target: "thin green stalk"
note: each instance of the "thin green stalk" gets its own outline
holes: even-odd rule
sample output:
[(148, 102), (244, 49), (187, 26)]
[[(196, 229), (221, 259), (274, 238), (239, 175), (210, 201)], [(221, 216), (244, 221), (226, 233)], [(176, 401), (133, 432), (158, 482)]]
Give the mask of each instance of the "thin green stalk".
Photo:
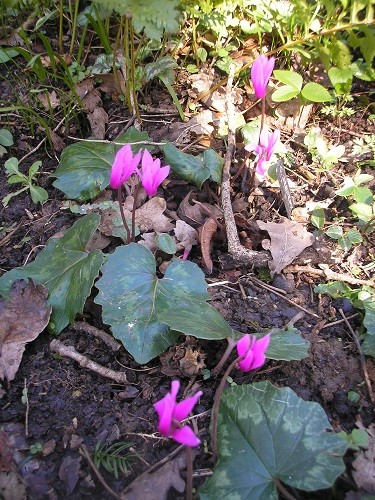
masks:
[(136, 56), (134, 48), (134, 28), (133, 23), (130, 17), (129, 23), (130, 45), (130, 61), (131, 65), (130, 68), (132, 100), (132, 104), (138, 121), (140, 122), (141, 120), (137, 97), (135, 77), (135, 66)]
[(126, 220), (123, 206), (122, 197), (122, 187), (121, 185), (118, 189), (118, 201), (121, 215), (124, 227), (126, 231), (127, 235), (126, 241), (125, 244), (128, 244), (130, 241), (131, 235), (129, 227)]
[(187, 465), (186, 472), (187, 475), (186, 480), (186, 487), (185, 491), (186, 495), (185, 496), (186, 500), (192, 500), (193, 478), (193, 457), (192, 448), (189, 446), (185, 446), (186, 450), (186, 467)]
[(75, 0), (74, 9), (74, 13), (71, 7), (71, 2), (69, 2), (70, 8), (70, 12), (72, 19), (71, 36), (71, 40), (69, 52), (70, 56), (73, 53), (75, 40), (76, 39), (77, 25), (77, 21), (79, 9), (79, 0)]
[(241, 361), (245, 356), (242, 355), (236, 358), (229, 366), (225, 372), (217, 389), (215, 394), (212, 412), (211, 431), (211, 444), (214, 463), (216, 462), (217, 456), (217, 436), (218, 414), (219, 406), (221, 397), (228, 377), (237, 362)]
[(135, 219), (136, 205), (140, 188), (141, 186), (141, 182), (139, 182), (136, 188), (134, 195), (133, 205), (132, 216), (132, 231), (131, 240), (134, 244), (135, 240)]
[(59, 5), (59, 36), (58, 41), (59, 51), (62, 55), (63, 51), (63, 0), (60, 0)]

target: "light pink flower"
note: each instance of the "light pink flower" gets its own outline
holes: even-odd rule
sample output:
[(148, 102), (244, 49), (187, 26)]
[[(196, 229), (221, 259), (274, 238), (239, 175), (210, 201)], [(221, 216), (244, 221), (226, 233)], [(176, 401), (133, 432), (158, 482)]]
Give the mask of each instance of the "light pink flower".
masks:
[(155, 159), (155, 161), (147, 149), (145, 150), (142, 157), (142, 170), (139, 174), (144, 188), (149, 196), (154, 196), (156, 193), (158, 187), (169, 174), (170, 170), (170, 166), (169, 165), (161, 167), (160, 159)]
[(255, 94), (257, 98), (262, 98), (266, 95), (268, 83), (271, 75), (273, 71), (275, 63), (275, 58), (273, 57), (268, 58), (266, 55), (260, 55), (254, 62), (251, 68), (251, 79), (254, 89)]
[(189, 426), (182, 426), (181, 422), (190, 414), (198, 400), (203, 393), (202, 391), (198, 391), (195, 395), (184, 400), (179, 403), (176, 403), (176, 397), (179, 391), (180, 383), (177, 379), (171, 382), (171, 392), (167, 393), (164, 397), (153, 405), (159, 417), (158, 431), (162, 434), (172, 438), (179, 443), (192, 447), (200, 445), (200, 441)]
[(110, 177), (110, 185), (112, 189), (117, 189), (135, 172), (138, 165), (141, 159), (142, 151), (139, 151), (134, 157), (132, 151), (130, 144), (126, 144), (117, 151), (111, 170)]
[(271, 158), (273, 154), (277, 144), (280, 138), (280, 132), (277, 128), (273, 133), (267, 131), (267, 129), (263, 129), (260, 136), (259, 144), (255, 145), (248, 145), (244, 147), (248, 151), (254, 151), (257, 156), (257, 164), (256, 171), (260, 176), (264, 176), (266, 172), (268, 167), (267, 163)]
[(261, 338), (257, 340), (255, 336), (250, 336), (249, 334), (245, 334), (237, 343), (237, 350), (238, 356), (245, 356), (238, 364), (240, 370), (245, 372), (257, 369), (265, 363), (266, 359), (265, 353), (269, 345), (270, 341), (270, 333)]

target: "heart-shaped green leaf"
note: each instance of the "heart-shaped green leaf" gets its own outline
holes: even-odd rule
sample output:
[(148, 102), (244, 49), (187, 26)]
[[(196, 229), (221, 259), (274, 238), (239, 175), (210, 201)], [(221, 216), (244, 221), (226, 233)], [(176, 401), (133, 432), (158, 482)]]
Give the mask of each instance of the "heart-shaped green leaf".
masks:
[(96, 284), (100, 292), (94, 301), (102, 305), (103, 317), (104, 322), (110, 325), (114, 336), (120, 340), (138, 363), (143, 364), (155, 357), (176, 341), (178, 336), (177, 331), (203, 338), (222, 339), (231, 334), (231, 330), (219, 313), (205, 302), (210, 298), (203, 273), (198, 266), (188, 261), (174, 260), (167, 269), (164, 278), (159, 280), (156, 275), (156, 262), (152, 253), (146, 247), (132, 243), (126, 246), (119, 247), (109, 257), (102, 270), (102, 276)]
[(67, 230), (61, 239), (51, 239), (45, 249), (41, 251), (33, 262), (23, 267), (13, 269), (0, 277), (0, 292), (4, 297), (8, 297), (12, 283), (16, 280), (31, 278), (35, 283), (44, 285), (49, 293), (48, 302), (53, 308), (50, 320), (50, 328), (59, 334), (69, 323), (74, 321), (75, 316), (83, 310), (84, 302), (90, 293), (95, 279), (98, 275), (103, 261), (103, 253), (99, 250), (88, 252), (84, 249), (98, 227), (100, 220), (99, 214), (90, 214), (77, 221), (72, 227)]
[(339, 436), (329, 430), (331, 426), (321, 406), (314, 402), (306, 402), (300, 398), (289, 388), (277, 388), (266, 381), (250, 385), (234, 386), (225, 390), (220, 401), (218, 420), (218, 451), (219, 459), (212, 476), (204, 485), (200, 492), (200, 499), (237, 498), (247, 498), (253, 500), (277, 500), (278, 496), (275, 482), (279, 481), (290, 487), (311, 491), (330, 487), (334, 481), (345, 469), (342, 458), (348, 443)]
[(303, 80), (302, 76), (298, 73), (292, 71), (286, 70), (274, 70), (273, 74), (274, 74), (275, 78), (282, 83), (290, 87), (292, 87), (299, 92), (302, 88)]
[(174, 172), (183, 179), (193, 182), (200, 189), (204, 181), (210, 178), (216, 182), (221, 182), (222, 171), (224, 162), (222, 158), (212, 149), (205, 150), (202, 155), (195, 156), (182, 152), (172, 144), (167, 142), (161, 148), (164, 154), (164, 159), (166, 164), (169, 164), (173, 172)]
[(55, 173), (57, 180), (52, 184), (58, 189), (64, 192), (68, 198), (83, 201), (91, 199), (95, 197), (104, 189), (109, 185), (110, 170), (116, 153), (125, 143), (137, 143), (132, 146), (133, 152), (137, 152), (140, 149), (147, 146), (142, 142), (151, 140), (146, 132), (139, 132), (133, 126), (112, 143), (92, 140), (78, 142), (67, 147), (62, 152), (59, 166)]

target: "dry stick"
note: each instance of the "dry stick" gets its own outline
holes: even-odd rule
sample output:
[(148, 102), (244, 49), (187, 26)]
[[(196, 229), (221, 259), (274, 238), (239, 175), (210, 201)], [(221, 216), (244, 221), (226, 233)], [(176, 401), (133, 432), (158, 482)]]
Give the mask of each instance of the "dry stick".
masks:
[[(321, 327), (320, 326), (320, 330), (337, 325), (342, 323), (345, 322), (345, 319), (341, 319), (343, 320), (339, 320), (329, 323), (327, 323)], [(358, 314), (360, 313), (356, 313), (350, 316), (346, 317), (346, 320), (350, 320), (360, 315)]]
[(84, 321), (76, 321), (73, 326), (75, 330), (79, 331), (83, 331), (101, 339), (106, 345), (116, 352), (121, 348), (121, 344), (116, 341), (113, 337), (104, 331), (97, 328), (91, 325)]
[(192, 500), (193, 494), (192, 496), (193, 482), (193, 455), (191, 446), (185, 446), (186, 450), (186, 471), (187, 473), (185, 491), (185, 496), (186, 500)]
[(285, 268), (284, 271), (286, 273), (290, 272), (291, 273), (296, 272), (300, 273), (311, 274), (321, 276), (325, 276), (328, 280), (343, 281), (355, 285), (365, 285), (374, 287), (375, 285), (374, 280), (365, 280), (359, 279), (339, 273), (334, 272), (329, 269), (328, 265), (324, 264), (320, 264), (321, 269), (317, 269), (310, 266), (291, 265)]
[(67, 346), (55, 338), (50, 345), (51, 350), (62, 356), (68, 357), (79, 363), (80, 367), (86, 368), (104, 377), (109, 378), (121, 384), (128, 383), (127, 378), (125, 373), (121, 372), (117, 372), (111, 369), (102, 366), (76, 351), (73, 346)]
[(295, 303), (294, 302), (275, 290), (271, 288), (267, 285), (261, 282), (262, 281), (257, 281), (257, 284), (267, 290), (271, 292), (286, 301), (291, 305), (312, 316), (320, 320), (320, 316), (305, 308)]
[(88, 462), (93, 471), (102, 485), (109, 494), (114, 498), (118, 500), (123, 500), (123, 497), (119, 495), (113, 490), (110, 487), (106, 482), (96, 466), (95, 465), (85, 445), (83, 444), (80, 446), (80, 450)]
[(270, 258), (268, 252), (260, 252), (250, 250), (241, 245), (237, 231), (231, 200), (230, 172), (230, 168), (235, 151), (235, 138), (234, 107), (232, 99), (232, 90), (234, 74), (234, 65), (231, 65), (226, 89), (226, 109), (228, 125), (228, 143), (223, 170), (221, 189), (221, 200), (228, 242), (228, 251), (239, 264), (258, 267), (266, 267)]
[(346, 325), (350, 332), (354, 342), (356, 345), (360, 358), (360, 362), (364, 376), (369, 395), (371, 401), (374, 406), (375, 403), (375, 398), (373, 393), (371, 384), (366, 364), (365, 356), (363, 354), (362, 349), (357, 336), (351, 326), (342, 309), (339, 309), (339, 312), (346, 324)]

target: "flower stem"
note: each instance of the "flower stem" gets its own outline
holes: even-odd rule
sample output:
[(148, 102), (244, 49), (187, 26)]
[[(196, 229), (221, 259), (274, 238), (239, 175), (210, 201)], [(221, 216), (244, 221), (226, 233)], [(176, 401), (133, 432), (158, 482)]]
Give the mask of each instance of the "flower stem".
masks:
[[(263, 128), (264, 129), (266, 100), (264, 96), (261, 100), (261, 120), (259, 134), (258, 144), (260, 145), (260, 140)], [(249, 180), (249, 193), (253, 189), (256, 170), (256, 166), (255, 164), (252, 170)]]
[(237, 341), (229, 337), (227, 339), (228, 345), (226, 350), (220, 360), (218, 364), (213, 369), (211, 372), (211, 376), (215, 378), (218, 374), (226, 362), (237, 343)]
[(136, 204), (140, 188), (141, 184), (140, 181), (136, 188), (134, 195), (133, 205), (132, 216), (132, 230), (131, 241), (134, 242), (135, 242), (135, 220)]
[(186, 500), (192, 500), (193, 477), (193, 458), (192, 449), (190, 446), (186, 446), (186, 464), (187, 470), (186, 485), (185, 494)]
[(123, 207), (122, 198), (122, 190), (121, 192), (122, 187), (121, 185), (118, 189), (118, 201), (121, 215), (123, 223), (124, 226), (127, 234), (127, 236), (125, 244), (127, 244), (130, 242), (130, 238), (131, 236), (129, 227), (126, 220), (124, 211)]
[(214, 462), (216, 462), (217, 456), (217, 436), (218, 412), (220, 400), (222, 394), (224, 389), (227, 378), (237, 362), (241, 361), (245, 356), (241, 355), (234, 360), (229, 366), (225, 372), (217, 389), (215, 394), (212, 412), (211, 442), (213, 458)]

